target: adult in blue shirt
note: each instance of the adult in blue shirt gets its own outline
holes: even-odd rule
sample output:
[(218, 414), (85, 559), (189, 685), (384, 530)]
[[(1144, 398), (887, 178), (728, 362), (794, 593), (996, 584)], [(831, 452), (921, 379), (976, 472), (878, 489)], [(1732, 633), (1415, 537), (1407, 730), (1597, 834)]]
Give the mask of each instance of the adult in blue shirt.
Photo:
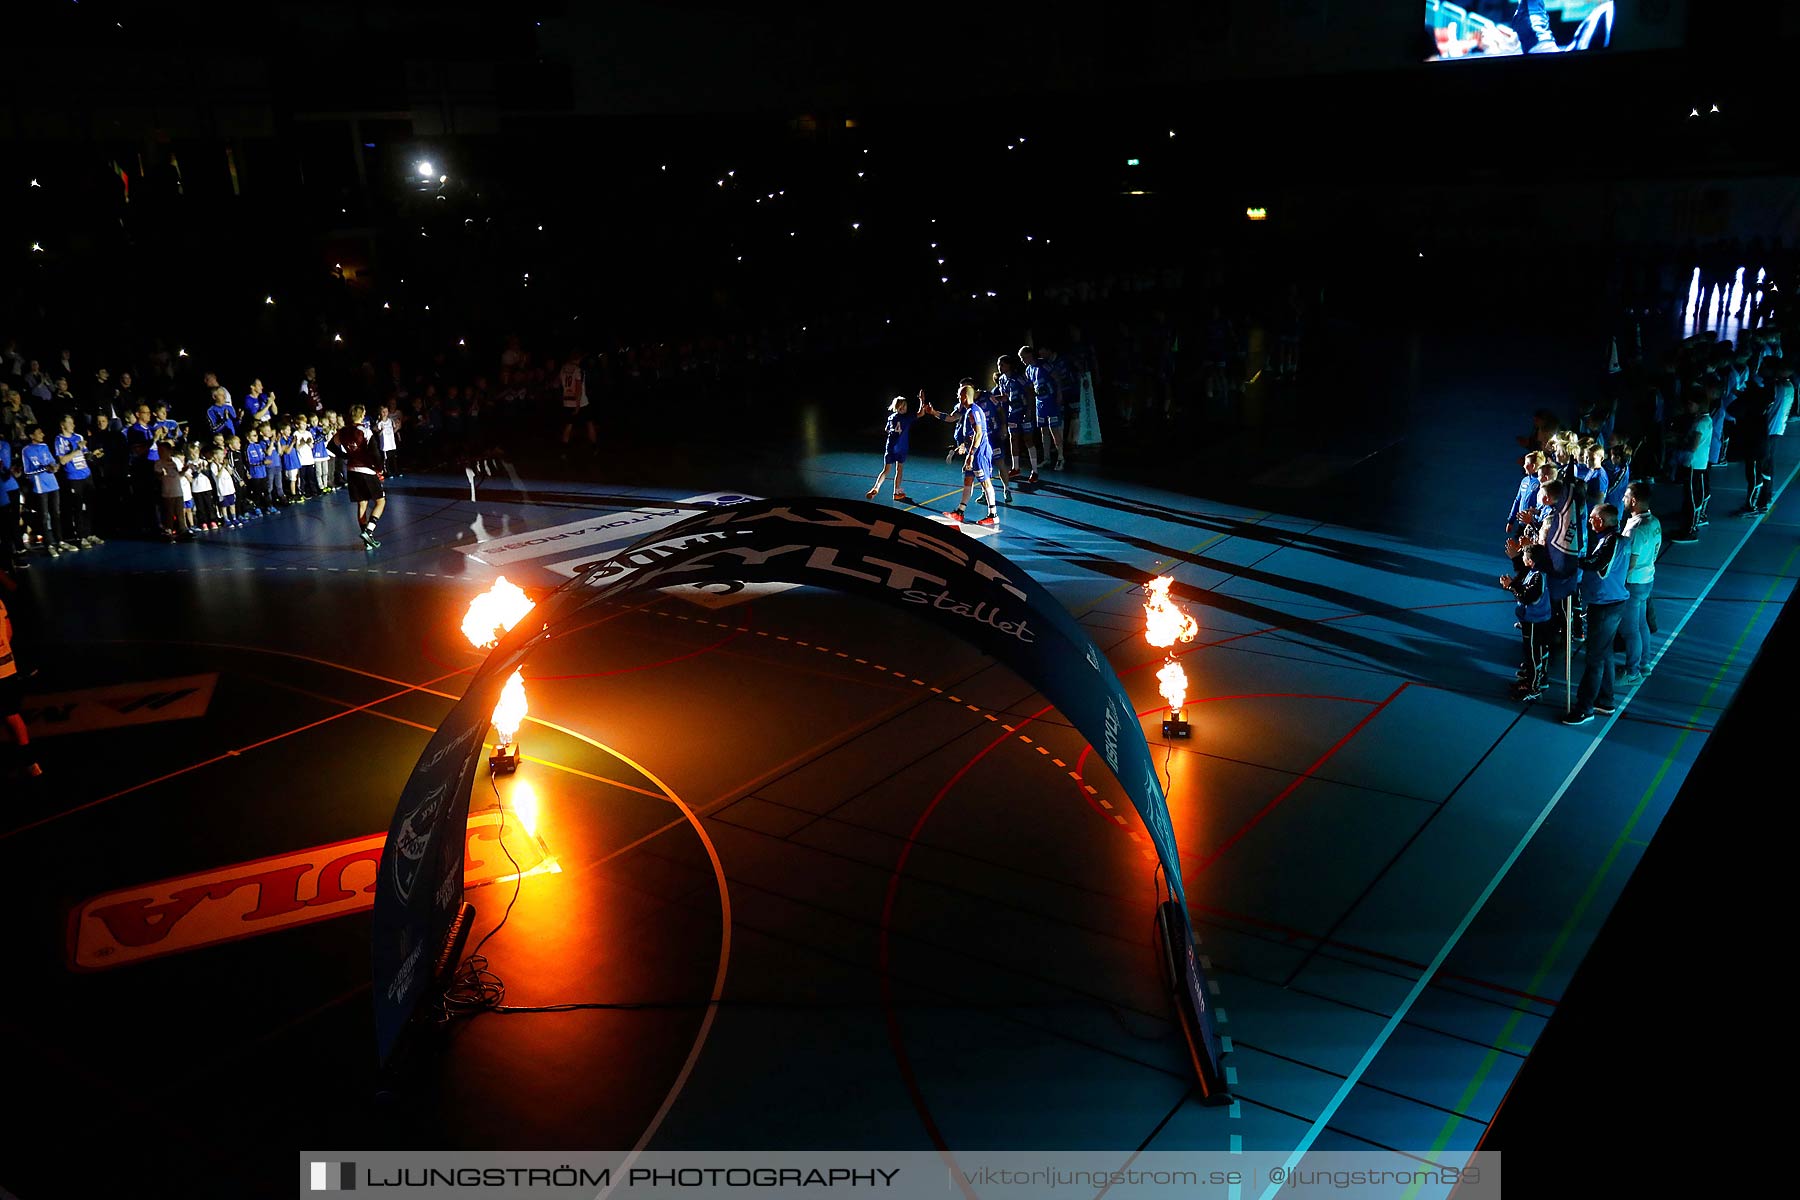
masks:
[(63, 415), (59, 432), (52, 444), (53, 456), (61, 472), (64, 495), (62, 504), (65, 535), (71, 536), (78, 547), (87, 548), (102, 544), (93, 534), (91, 506), (93, 494), (92, 471), (87, 460), (88, 450), (86, 439), (76, 431), (74, 415)]
[(45, 432), (41, 425), (33, 425), (27, 432), (28, 440), (21, 450), (20, 463), (24, 477), (24, 489), (31, 497), (35, 523), (50, 557), (58, 556), (62, 550), (78, 550), (76, 546), (58, 538), (61, 531), (60, 490), (56, 475), (57, 466), (51, 447), (45, 443)]
[(1060, 355), (1053, 349), (1040, 343), (1034, 350), (1040, 364), (1048, 368), (1056, 384), (1065, 429), (1070, 430), (1069, 436), (1073, 437), (1073, 430), (1080, 413), (1080, 385), (1075, 371), (1068, 359)]
[(1008, 474), (1009, 459), (1004, 439), (1005, 416), (1003, 399), (991, 391), (979, 388), (972, 378), (965, 378), (959, 382), (959, 393), (962, 386), (975, 387), (975, 405), (980, 408), (987, 423), (989, 440), (994, 466), (993, 473), (999, 484), (1002, 503), (1012, 504), (1012, 496)]
[(212, 403), (205, 412), (206, 420), (211, 433), (215, 435), (222, 434), (228, 438), (237, 434), (238, 413), (230, 398), (230, 394), (224, 387), (215, 387), (211, 393)]
[(983, 486), (987, 514), (974, 524), (993, 528), (998, 524), (991, 477), (993, 465), (993, 458), (986, 415), (975, 402), (977, 389), (972, 383), (959, 386), (957, 407), (952, 414), (955, 424), (958, 451), (963, 454), (964, 478), (960, 501), (956, 508), (944, 514), (951, 522), (964, 524), (966, 507), (974, 485), (978, 480)]
[(1020, 348), (1019, 357), (1025, 364), (1025, 374), (1033, 392), (1036, 424), (1047, 432), (1049, 439), (1048, 461), (1046, 465), (1050, 469), (1063, 469), (1062, 435), (1062, 401), (1057, 380), (1048, 363), (1039, 360), (1034, 349), (1028, 346)]
[(243, 400), (241, 406), (243, 424), (245, 429), (253, 428), (280, 414), (279, 408), (273, 393), (264, 392), (261, 379), (255, 379)]
[(995, 395), (1004, 399), (1010, 450), (1010, 477), (1017, 477), (1020, 473), (1020, 441), (1022, 436), (1032, 470), (1028, 482), (1037, 482), (1038, 456), (1036, 441), (1036, 412), (1034, 394), (1018, 359), (1009, 354), (999, 356), (996, 364)]
[(1588, 524), (1595, 537), (1591, 551), (1581, 560), (1582, 574), (1580, 588), (1587, 610), (1588, 634), (1582, 678), (1569, 709), (1561, 719), (1564, 725), (1581, 725), (1593, 720), (1596, 713), (1610, 714), (1616, 711), (1615, 695), (1616, 677), (1613, 646), (1629, 596), (1626, 581), (1630, 566), (1629, 543), (1618, 534), (1618, 511), (1612, 505), (1600, 504), (1590, 514)]
[(160, 529), (161, 515), (160, 485), (155, 474), (164, 434), (153, 424), (150, 407), (146, 402), (135, 405), (135, 420), (124, 430), (128, 460), (127, 487), (130, 515), (127, 524)]

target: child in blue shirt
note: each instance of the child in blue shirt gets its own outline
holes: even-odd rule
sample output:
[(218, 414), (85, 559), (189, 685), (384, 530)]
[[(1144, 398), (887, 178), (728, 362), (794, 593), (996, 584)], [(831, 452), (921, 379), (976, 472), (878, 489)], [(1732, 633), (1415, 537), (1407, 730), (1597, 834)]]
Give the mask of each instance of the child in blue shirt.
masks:
[(1540, 451), (1533, 451), (1525, 455), (1522, 461), (1524, 476), (1517, 488), (1505, 526), (1505, 536), (1517, 539), (1531, 521), (1530, 513), (1534, 510), (1540, 485), (1539, 474), (1547, 457)]
[(246, 464), (248, 493), (252, 507), (251, 516), (262, 517), (271, 504), (269, 477), (269, 446), (263, 439), (263, 430), (253, 426), (249, 432), (249, 440), (243, 446)]
[(1606, 447), (1598, 442), (1583, 443), (1574, 471), (1575, 476), (1585, 487), (1586, 505), (1589, 509), (1603, 502), (1610, 483), (1605, 466), (1607, 455)]
[(60, 490), (56, 475), (56, 463), (51, 447), (45, 443), (45, 432), (42, 426), (33, 424), (27, 431), (28, 440), (21, 450), (20, 463), (24, 476), (24, 489), (31, 497), (34, 521), (48, 554), (54, 558), (64, 550), (75, 551), (80, 548), (59, 537), (61, 530)]
[(1522, 700), (1536, 700), (1547, 682), (1554, 613), (1547, 587), (1548, 552), (1544, 546), (1532, 544), (1524, 547), (1519, 571), (1516, 575), (1499, 577), (1501, 586), (1512, 592), (1516, 599), (1515, 613), (1522, 640), (1522, 658), (1514, 688), (1515, 698)]
[(1622, 439), (1613, 442), (1610, 447), (1610, 459), (1608, 467), (1608, 477), (1609, 483), (1604, 502), (1612, 504), (1621, 511), (1625, 511), (1625, 493), (1632, 479), (1631, 466), (1634, 456), (1634, 446)]
[[(895, 396), (890, 403), (885, 428), (885, 440), (883, 465), (874, 484), (865, 494), (865, 499), (874, 499), (880, 489), (890, 466), (894, 468), (893, 501), (901, 503), (912, 503), (903, 488), (903, 472), (909, 449), (910, 432), (916, 417), (909, 412), (909, 402), (903, 397)], [(920, 407), (919, 416), (940, 416), (926, 399), (925, 393), (922, 388), (918, 397)]]
[(0, 543), (0, 569), (12, 572), (21, 560), (17, 558), (17, 552), (21, 521), (21, 501), (18, 482), (13, 474), (14, 458), (11, 442), (6, 436), (0, 434)]
[(154, 408), (154, 418), (151, 424), (152, 430), (161, 429), (163, 433), (163, 440), (170, 445), (182, 440), (180, 424), (170, 418), (167, 403), (158, 403)]
[(300, 458), (294, 424), (291, 420), (284, 421), (277, 435), (275, 452), (278, 457), (285, 486), (285, 491), (290, 503), (303, 502), (305, 498), (299, 491)]

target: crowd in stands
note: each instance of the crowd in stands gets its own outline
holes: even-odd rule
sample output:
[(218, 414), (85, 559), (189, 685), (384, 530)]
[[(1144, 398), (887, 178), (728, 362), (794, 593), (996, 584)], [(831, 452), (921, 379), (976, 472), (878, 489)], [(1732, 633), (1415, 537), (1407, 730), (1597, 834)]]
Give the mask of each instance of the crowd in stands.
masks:
[[(1550, 409), (1536, 412), (1531, 433), (1520, 438), (1523, 474), (1505, 524), (1505, 548), (1513, 569), (1499, 583), (1514, 594), (1523, 652), (1513, 693), (1521, 700), (1537, 700), (1549, 686), (1553, 656), (1560, 645), (1567, 664), (1565, 724), (1580, 725), (1617, 711), (1620, 687), (1636, 686), (1653, 663), (1652, 638), (1657, 631), (1653, 597), (1656, 564), (1669, 543), (1696, 543), (1708, 525), (1715, 467), (1741, 463), (1746, 497), (1734, 515), (1749, 519), (1767, 513), (1772, 502), (1774, 446), (1796, 409), (1795, 370), (1782, 358), (1782, 331), (1770, 324), (1744, 331), (1735, 344), (1708, 331), (1686, 338), (1659, 363), (1632, 362), (1616, 375), (1614, 393), (1585, 407), (1568, 426)], [(1680, 513), (1666, 527), (1656, 513), (1657, 484)]]
[[(257, 378), (238, 396), (207, 371), (198, 388), (172, 400), (170, 387), (140, 393), (131, 372), (96, 368), (79, 392), (70, 387), (74, 368), (66, 350), (52, 374), (7, 345), (0, 362), (0, 569), (27, 568), (34, 553), (53, 558), (103, 547), (108, 538), (145, 536), (183, 542), (212, 531), (235, 528), (346, 487), (339, 436), (348, 423), (339, 410), (328, 407), (314, 368), (307, 368), (291, 400), (283, 401)], [(396, 455), (402, 416), (383, 405), (363, 420), (363, 429), (388, 456)]]

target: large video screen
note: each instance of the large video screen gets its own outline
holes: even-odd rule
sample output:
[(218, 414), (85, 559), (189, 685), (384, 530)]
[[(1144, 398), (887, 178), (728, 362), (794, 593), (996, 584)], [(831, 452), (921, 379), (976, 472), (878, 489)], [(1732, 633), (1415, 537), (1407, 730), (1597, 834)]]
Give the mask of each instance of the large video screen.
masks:
[(1636, 49), (1679, 41), (1670, 0), (1652, 0), (1636, 3), (1608, 0), (1464, 0), (1463, 4), (1442, 0), (1424, 0), (1429, 61), (1440, 61), (1527, 55), (1551, 55), (1594, 52), (1617, 48)]

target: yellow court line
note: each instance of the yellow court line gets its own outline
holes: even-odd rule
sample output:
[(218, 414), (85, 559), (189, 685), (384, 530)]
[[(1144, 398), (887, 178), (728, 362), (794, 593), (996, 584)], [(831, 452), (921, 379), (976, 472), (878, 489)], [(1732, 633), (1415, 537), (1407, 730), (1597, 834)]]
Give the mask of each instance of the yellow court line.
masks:
[(961, 485), (921, 502), (908, 503), (905, 511), (920, 510), (927, 508), (950, 496), (960, 496), (962, 491)]
[[(720, 952), (710, 1002), (688, 1056), (663, 1102), (628, 1157), (627, 1164), (633, 1162), (651, 1140), (689, 1080), (715, 1020), (728, 971), (732, 936), (732, 913), (727, 880), (717, 849), (694, 811), (661, 778), (623, 752), (573, 730), (539, 718), (527, 717), (529, 721), (580, 740), (626, 763), (662, 790), (664, 797), (677, 807), (700, 839), (712, 863), (720, 898), (721, 918)], [(409, 692), (423, 692), (454, 701), (460, 698), (419, 684), (410, 684), (321, 658), (259, 647), (217, 643), (186, 643), (152, 642), (147, 639), (112, 639), (109, 644), (182, 644), (232, 650), (248, 650), (303, 660), (406, 687)], [(390, 696), (360, 707), (360, 712), (397, 697)], [(0, 838), (23, 832), (23, 828), (0, 835)]]
[(527, 755), (520, 755), (523, 761), (551, 768), (592, 781), (597, 782), (658, 800), (669, 799), (665, 794), (640, 788), (627, 783), (587, 772), (562, 763)]
[(647, 768), (619, 750), (568, 728), (541, 720), (542, 725), (587, 743), (624, 762), (652, 781), (679, 810), (695, 831), (706, 851), (713, 866), (720, 899), (721, 925), (719, 959), (710, 1001), (687, 1058), (657, 1111), (631, 1151), (616, 1178), (622, 1178), (655, 1135), (689, 1080), (717, 1016), (729, 965), (732, 935), (732, 914), (728, 881), (715, 845), (695, 813), (668, 784)]

